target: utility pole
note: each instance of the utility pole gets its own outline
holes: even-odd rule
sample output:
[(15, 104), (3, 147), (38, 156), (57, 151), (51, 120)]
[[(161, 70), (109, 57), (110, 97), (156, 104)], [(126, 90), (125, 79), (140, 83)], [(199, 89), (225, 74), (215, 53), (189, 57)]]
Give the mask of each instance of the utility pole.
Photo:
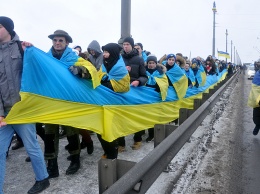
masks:
[(235, 45), (234, 47), (234, 63), (236, 63), (236, 56), (235, 49)]
[(232, 44), (233, 44), (231, 39), (231, 64), (232, 62)]
[[(227, 40), (228, 32), (226, 28), (226, 34), (225, 32), (226, 36), (226, 54), (227, 52)], [(227, 57), (226, 59), (226, 64), (227, 62)]]
[(214, 1), (212, 10), (213, 12), (213, 45), (212, 52), (212, 56), (215, 57), (215, 15), (217, 11), (215, 1)]
[(120, 44), (122, 47), (123, 41), (126, 37), (132, 36), (131, 35), (131, 4), (131, 0), (121, 0), (121, 38), (119, 39), (118, 44)]

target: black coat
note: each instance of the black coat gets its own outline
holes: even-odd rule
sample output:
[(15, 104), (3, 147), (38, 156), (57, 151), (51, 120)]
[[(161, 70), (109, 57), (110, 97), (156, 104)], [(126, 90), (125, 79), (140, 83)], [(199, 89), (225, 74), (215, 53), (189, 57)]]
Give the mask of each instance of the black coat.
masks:
[(144, 61), (140, 56), (139, 58), (138, 51), (135, 49), (134, 49), (129, 53), (125, 53), (123, 50), (122, 54), (121, 54), (126, 65), (131, 67), (131, 71), (129, 72), (130, 78), (130, 82), (137, 80), (140, 82), (139, 85), (139, 86), (143, 86), (147, 82), (148, 78), (146, 74), (146, 70), (144, 65)]

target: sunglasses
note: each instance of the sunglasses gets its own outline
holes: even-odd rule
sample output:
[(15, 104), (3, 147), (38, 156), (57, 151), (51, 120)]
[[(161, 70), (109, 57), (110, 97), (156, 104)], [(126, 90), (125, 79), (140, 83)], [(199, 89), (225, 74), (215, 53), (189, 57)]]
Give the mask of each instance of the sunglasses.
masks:
[(62, 39), (53, 39), (53, 42), (60, 42), (61, 43), (65, 41)]

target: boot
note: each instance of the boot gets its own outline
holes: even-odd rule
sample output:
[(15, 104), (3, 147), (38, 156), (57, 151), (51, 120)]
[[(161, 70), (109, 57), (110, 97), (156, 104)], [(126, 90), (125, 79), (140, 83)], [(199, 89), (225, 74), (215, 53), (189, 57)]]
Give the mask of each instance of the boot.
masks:
[(12, 150), (16, 150), (22, 147), (24, 147), (23, 142), (17, 140), (17, 141), (13, 147), (12, 145)]
[(40, 181), (36, 181), (32, 188), (28, 191), (28, 194), (35, 194), (39, 193), (44, 190), (48, 187), (49, 187), (50, 183), (47, 177), (46, 179), (44, 179)]
[(136, 150), (140, 149), (142, 142), (133, 142), (135, 143), (131, 146), (133, 150)]
[(149, 143), (155, 139), (152, 137), (147, 137), (146, 140), (147, 143)]
[(49, 159), (48, 162), (47, 171), (49, 175), (49, 178), (54, 178), (59, 176), (59, 171), (57, 162), (57, 158), (53, 158), (55, 159)]
[(78, 154), (74, 155), (72, 155), (71, 158), (71, 162), (67, 170), (66, 171), (66, 175), (74, 174), (79, 170), (80, 166), (80, 158), (79, 160), (80, 155)]
[(260, 126), (258, 126), (256, 125), (253, 131), (253, 135), (257, 135), (260, 129)]
[[(87, 148), (87, 153), (90, 155), (90, 154), (92, 154), (94, 150), (93, 141), (91, 141), (90, 143), (84, 143), (84, 142), (81, 142), (81, 144), (83, 143), (83, 144), (85, 144)], [(83, 146), (81, 145), (81, 146)]]
[(31, 160), (29, 156), (25, 159), (25, 162), (31, 162)]

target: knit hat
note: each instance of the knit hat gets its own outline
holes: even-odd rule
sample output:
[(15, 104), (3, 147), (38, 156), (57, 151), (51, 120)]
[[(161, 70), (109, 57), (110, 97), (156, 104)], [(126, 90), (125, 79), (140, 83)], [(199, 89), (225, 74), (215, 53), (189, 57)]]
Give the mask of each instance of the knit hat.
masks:
[(67, 32), (66, 32), (62, 30), (56, 30), (54, 33), (48, 36), (51, 40), (52, 39), (56, 36), (65, 37), (66, 40), (70, 43), (72, 43), (72, 39)]
[(168, 61), (168, 59), (173, 57), (175, 60), (176, 62), (176, 56), (173, 54), (168, 54), (166, 58)]
[(147, 58), (146, 63), (147, 61), (147, 65), (149, 61), (154, 61), (157, 65), (157, 57), (153, 55), (149, 55)]
[(78, 49), (82, 50), (81, 46), (77, 45), (72, 48), (75, 49), (80, 48)]
[(133, 49), (134, 47), (134, 39), (130, 37), (126, 37), (123, 42), (124, 44), (124, 42), (128, 42), (132, 47)]
[(135, 46), (140, 46), (140, 47), (143, 51), (143, 47), (142, 43), (135, 43)]
[(9, 33), (11, 35), (13, 34), (14, 26), (14, 25), (13, 21), (9, 18), (4, 16), (0, 16), (0, 23)]

